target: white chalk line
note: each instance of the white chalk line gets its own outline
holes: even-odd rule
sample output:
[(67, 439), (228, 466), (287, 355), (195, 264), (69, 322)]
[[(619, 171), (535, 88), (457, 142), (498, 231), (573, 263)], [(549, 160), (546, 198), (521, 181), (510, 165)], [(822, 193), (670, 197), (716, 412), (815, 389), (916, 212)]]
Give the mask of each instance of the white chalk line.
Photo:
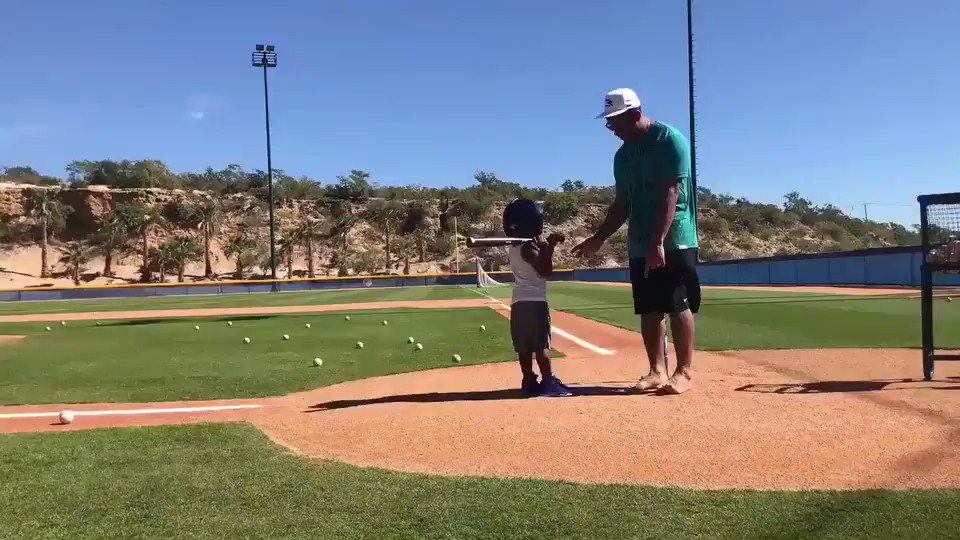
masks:
[[(616, 351), (597, 346), (558, 327), (551, 325), (551, 330), (557, 334), (575, 343), (580, 346), (600, 355), (615, 355)], [(511, 311), (511, 307), (497, 299), (480, 291), (465, 286), (465, 287), (489, 299), (489, 304), (497, 304), (501, 307)]]
[[(138, 415), (155, 414), (168, 414), (224, 411), (262, 408), (260, 404), (246, 404), (242, 405), (207, 406), (171, 408), (141, 409), (75, 411), (68, 408), (63, 410), (71, 410), (75, 417), (86, 416), (94, 417), (101, 416)], [(57, 417), (61, 411), (53, 411), (54, 412), (18, 413), (0, 414), (0, 419), (40, 418)]]

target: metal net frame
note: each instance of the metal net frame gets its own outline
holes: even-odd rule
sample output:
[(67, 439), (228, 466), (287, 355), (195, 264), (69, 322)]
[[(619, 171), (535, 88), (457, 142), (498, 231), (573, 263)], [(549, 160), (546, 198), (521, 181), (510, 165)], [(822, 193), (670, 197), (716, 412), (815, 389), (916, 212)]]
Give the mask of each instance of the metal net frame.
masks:
[(933, 377), (935, 362), (960, 360), (960, 354), (938, 353), (933, 328), (934, 306), (933, 286), (935, 273), (960, 274), (960, 192), (922, 195), (917, 198), (920, 205), (921, 215), (920, 229), (923, 260), (921, 267), (921, 303), (923, 371), (925, 380), (930, 381)]

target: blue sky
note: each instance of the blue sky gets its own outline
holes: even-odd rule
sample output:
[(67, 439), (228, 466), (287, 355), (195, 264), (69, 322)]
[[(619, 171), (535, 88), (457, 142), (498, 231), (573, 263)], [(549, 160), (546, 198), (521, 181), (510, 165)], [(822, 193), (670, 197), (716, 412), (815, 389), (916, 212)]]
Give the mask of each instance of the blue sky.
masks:
[[(251, 49), (259, 41), (276, 44), (281, 65), (270, 74), (274, 166), (325, 180), (361, 167), (382, 183), (468, 184), (480, 168), (529, 185), (557, 186), (566, 177), (597, 184), (612, 184), (612, 155), (619, 143), (595, 117), (609, 88), (635, 87), (651, 116), (688, 132), (684, 0), (612, 1), (273, 1), (267, 14), (258, 2), (141, 2), (96, 0), (79, 3), (10, 2), (4, 6), (3, 63), (7, 68), (0, 84), (0, 165), (30, 164), (45, 174), (61, 175), (71, 159), (162, 159), (176, 172), (235, 164), (265, 169), (261, 74), (248, 63)], [(759, 201), (779, 203), (783, 194), (795, 190), (819, 203), (831, 202), (861, 216), (867, 201), (871, 218), (915, 223), (917, 193), (960, 190), (960, 143), (956, 102), (960, 96), (959, 1), (931, 0), (909, 3), (880, 0), (697, 0), (696, 5), (698, 104), (698, 164), (701, 186)]]

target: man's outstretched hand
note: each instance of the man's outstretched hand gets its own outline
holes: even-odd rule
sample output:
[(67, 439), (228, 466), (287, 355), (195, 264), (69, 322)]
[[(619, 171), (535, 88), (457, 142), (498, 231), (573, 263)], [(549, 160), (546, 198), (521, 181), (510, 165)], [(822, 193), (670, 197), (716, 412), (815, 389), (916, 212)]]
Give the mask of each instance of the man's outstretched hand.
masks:
[(663, 244), (652, 244), (648, 250), (645, 259), (644, 277), (649, 276), (650, 272), (661, 268), (666, 265), (666, 258)]
[(603, 245), (604, 241), (595, 236), (591, 236), (576, 246), (572, 248), (572, 254), (585, 258), (590, 258), (594, 256)]

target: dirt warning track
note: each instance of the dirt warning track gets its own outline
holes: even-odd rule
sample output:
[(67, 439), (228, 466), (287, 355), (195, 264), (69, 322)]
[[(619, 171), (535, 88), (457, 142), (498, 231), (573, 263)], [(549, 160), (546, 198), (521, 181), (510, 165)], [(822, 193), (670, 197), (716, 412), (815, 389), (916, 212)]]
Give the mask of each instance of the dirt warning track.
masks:
[[(456, 476), (486, 476), (689, 487), (771, 489), (960, 488), (960, 366), (946, 365), (932, 383), (919, 380), (919, 352), (903, 350), (847, 350), (698, 352), (696, 389), (679, 397), (625, 392), (644, 371), (640, 335), (565, 313), (554, 313), (554, 325), (617, 354), (601, 356), (571, 340), (557, 339), (557, 347), (568, 356), (555, 362), (557, 374), (578, 391), (577, 397), (523, 399), (517, 391), (518, 373), (515, 363), (456, 367), (360, 380), (277, 398), (190, 403), (88, 405), (69, 408), (84, 411), (158, 409), (156, 414), (110, 414), (78, 417), (72, 425), (59, 425), (54, 413), (69, 405), (0, 407), (0, 431), (60, 430), (179, 423), (241, 421), (255, 424), (276, 442), (301, 455), (399, 471)], [(490, 305), (481, 299), (469, 305)]]
[(21, 340), (25, 338), (25, 336), (19, 335), (0, 335), (0, 345), (7, 343), (13, 343)]
[(285, 306), (264, 306), (221, 308), (171, 309), (155, 310), (87, 312), (77, 313), (30, 314), (0, 316), (0, 322), (43, 322), (97, 320), (218, 317), (236, 315), (253, 315), (299, 313), (312, 313), (338, 311), (389, 309), (428, 309), (485, 307), (486, 301), (479, 299), (470, 299), (423, 301), (395, 301), (340, 304)]

